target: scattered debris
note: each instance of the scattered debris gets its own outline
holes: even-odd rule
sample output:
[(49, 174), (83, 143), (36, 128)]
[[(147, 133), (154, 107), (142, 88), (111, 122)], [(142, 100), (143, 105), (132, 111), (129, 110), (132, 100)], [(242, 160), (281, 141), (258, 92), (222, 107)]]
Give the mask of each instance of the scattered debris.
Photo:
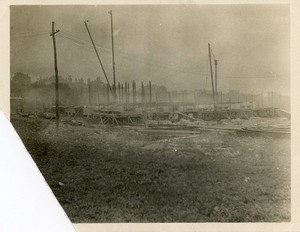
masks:
[(46, 113), (42, 113), (41, 116), (42, 117), (48, 119), (55, 119), (56, 117), (54, 113), (44, 112)]

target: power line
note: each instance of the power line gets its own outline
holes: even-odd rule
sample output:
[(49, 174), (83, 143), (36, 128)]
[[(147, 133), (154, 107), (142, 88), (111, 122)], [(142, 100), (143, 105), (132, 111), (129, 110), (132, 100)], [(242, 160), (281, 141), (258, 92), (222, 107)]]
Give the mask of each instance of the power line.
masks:
[[(154, 59), (141, 57), (126, 53), (116, 49), (116, 53), (121, 57), (126, 58), (126, 61), (131, 60), (135, 62), (142, 63), (164, 69), (172, 70), (174, 72), (174, 75), (179, 74), (179, 73), (204, 76), (207, 80), (207, 76), (209, 73), (207, 69), (206, 72), (200, 72), (196, 70), (194, 71), (189, 71), (181, 69), (176, 66), (159, 61)], [(70, 33), (64, 31), (60, 31), (61, 33), (56, 36), (72, 41), (74, 44), (86, 47), (92, 48), (93, 46), (90, 41), (80, 38), (75, 36)], [(219, 73), (218, 76), (225, 78), (246, 79), (257, 79), (274, 78), (278, 78), (283, 77), (277, 75), (271, 76), (265, 75), (267, 76), (260, 76), (238, 75), (238, 76)], [(12, 37), (12, 40), (21, 40), (41, 36), (48, 34), (48, 32), (40, 31), (41, 32), (31, 33), (32, 34), (26, 33), (17, 33), (20, 34), (25, 34), (24, 36)], [(101, 46), (95, 43), (95, 46), (100, 49), (103, 49), (103, 52), (107, 53), (107, 55), (111, 56), (111, 49)], [(215, 56), (211, 48), (212, 54), (215, 60)], [(31, 45), (24, 48), (25, 49), (31, 47)], [(206, 67), (208, 70), (208, 61)], [(124, 65), (118, 64), (122, 66)]]
[[(118, 52), (121, 57), (126, 57), (127, 62), (129, 58), (130, 59), (135, 62), (143, 63), (157, 67), (171, 70), (177, 74), (181, 73), (186, 74), (196, 75), (206, 77), (206, 83), (207, 81), (207, 75), (209, 75), (208, 69), (209, 66), (208, 58), (207, 61), (206, 68), (207, 70), (204, 72), (200, 72), (196, 70), (194, 71), (189, 71), (182, 69), (174, 68), (170, 65), (166, 66), (156, 62), (148, 61), (144, 58), (139, 58), (135, 56), (124, 53), (120, 53)], [(260, 79), (280, 77), (281, 76), (275, 75), (277, 76), (255, 76), (241, 75), (237, 76), (218, 73), (218, 76), (226, 78), (232, 78), (243, 79), (241, 78), (248, 79), (256, 79), (254, 78)], [(76, 40), (71, 37), (63, 35), (59, 35), (57, 36), (62, 37), (71, 41), (78, 45), (92, 48), (92, 44), (90, 44), (90, 42), (86, 43), (79, 41)], [(106, 49), (104, 51), (107, 55), (111, 56), (111, 54), (109, 51), (110, 49), (95, 45), (98, 48)], [(126, 65), (122, 65), (122, 63), (119, 63), (119, 67), (120, 66), (128, 67)], [(169, 74), (172, 75), (174, 74)]]
[[(80, 45), (84, 46), (93, 47), (92, 43), (90, 42), (92, 41), (88, 41), (77, 37), (75, 37), (67, 33), (63, 32), (61, 33), (63, 33), (65, 37), (69, 38), (69, 39), (74, 41), (72, 42), (76, 42)], [(98, 44), (97, 45), (94, 41), (95, 46), (98, 48), (100, 48), (107, 51), (108, 52), (112, 51), (108, 48), (103, 47)]]
[(48, 30), (45, 30), (41, 31), (33, 31), (30, 33), (27, 32), (29, 31), (25, 32), (15, 33), (16, 32), (11, 32), (11, 35), (27, 35), (36, 34), (45, 33), (49, 33), (49, 31)]
[(30, 38), (31, 38), (44, 35), (49, 34), (45, 32), (43, 33), (33, 34), (29, 34), (25, 36), (12, 37), (10, 38), (14, 41), (19, 40)]
[[(142, 62), (149, 65), (150, 64), (154, 65), (157, 67), (171, 69), (184, 73), (188, 73), (197, 75), (200, 72), (192, 72), (176, 68), (173, 68), (174, 66), (168, 64), (168, 65), (163, 64), (163, 63), (150, 61), (144, 58), (139, 57), (122, 52), (117, 50), (117, 54), (119, 54), (119, 55), (127, 58), (132, 59), (135, 61)], [(90, 41), (88, 44), (83, 40), (76, 38), (76, 36), (74, 40), (74, 36), (71, 37), (67, 36), (63, 35), (65, 36), (60, 35), (60, 36), (70, 40), (79, 45), (92, 47), (92, 44), (91, 46)], [(109, 49), (95, 44), (96, 47), (99, 48), (106, 50), (108, 50), (104, 52), (107, 52), (111, 50)], [(81, 42), (81, 41), (83, 41), (85, 42)], [(109, 53), (111, 56), (110, 52)]]
[[(177, 66), (166, 63), (149, 58), (145, 59), (144, 57), (141, 57), (126, 53), (119, 50), (116, 50), (116, 53), (121, 56), (125, 56), (129, 58), (134, 59), (139, 62), (141, 62), (141, 61), (147, 64), (149, 64), (149, 61), (153, 63), (152, 64), (165, 68), (172, 68), (177, 71), (181, 71), (186, 72), (185, 70), (178, 69)], [(71, 38), (73, 39), (88, 43), (90, 46), (91, 42), (77, 37), (69, 33), (63, 32), (63, 33), (68, 35), (71, 40)], [(100, 45), (95, 43), (96, 47), (99, 48), (103, 49), (110, 52), (111, 50), (111, 49), (101, 46)]]
[(64, 35), (59, 34), (61, 35), (58, 35), (58, 37), (60, 37), (70, 40), (76, 44), (79, 45), (85, 46), (85, 44), (76, 40), (74, 40), (74, 39)]

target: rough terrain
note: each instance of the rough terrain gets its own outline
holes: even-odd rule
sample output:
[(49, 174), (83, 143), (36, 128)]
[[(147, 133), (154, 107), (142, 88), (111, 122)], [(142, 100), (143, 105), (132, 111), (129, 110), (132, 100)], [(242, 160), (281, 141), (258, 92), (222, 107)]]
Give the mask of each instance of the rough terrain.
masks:
[[(54, 120), (16, 117), (11, 121), (59, 201), (73, 222), (285, 222), (290, 221), (290, 137), (254, 136), (241, 136), (229, 131), (199, 131), (195, 134), (182, 132), (164, 133), (143, 130), (143, 126), (136, 127), (126, 126), (110, 126), (100, 125), (92, 120), (83, 120), (81, 124), (71, 120), (66, 120), (60, 124), (59, 132), (55, 130)], [(213, 126), (241, 126), (251, 124), (251, 120), (214, 122)], [(251, 119), (255, 122), (266, 125), (286, 122), (281, 119)]]

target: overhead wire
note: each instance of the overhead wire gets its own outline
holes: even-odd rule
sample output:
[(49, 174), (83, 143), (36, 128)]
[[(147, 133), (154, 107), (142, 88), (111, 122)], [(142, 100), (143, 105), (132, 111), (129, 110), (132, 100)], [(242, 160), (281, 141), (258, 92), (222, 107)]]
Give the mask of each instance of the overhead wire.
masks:
[(36, 34), (45, 33), (49, 33), (49, 31), (48, 30), (45, 30), (41, 31), (31, 31), (29, 34), (27, 30), (27, 32), (18, 32), (20, 33), (11, 32), (11, 35), (25, 35)]
[[(115, 50), (115, 53), (120, 56), (126, 57), (130, 59), (134, 59), (139, 62), (143, 62), (146, 64), (152, 63), (150, 64), (158, 66), (162, 68), (172, 69), (177, 71), (187, 73), (187, 72), (194, 75), (196, 75), (199, 73), (184, 70), (180, 69), (177, 68), (177, 66), (169, 64), (159, 61), (149, 58), (149, 57), (145, 59), (144, 57), (136, 56), (119, 50)], [(72, 38), (76, 40), (82, 41), (87, 43), (90, 44), (91, 44), (91, 42), (77, 37), (68, 32), (67, 34), (64, 30), (62, 33), (66, 34)], [(111, 52), (111, 50), (112, 49), (101, 46), (100, 45), (95, 43), (96, 47), (99, 48), (103, 49), (109, 52)]]
[[(175, 74), (179, 74), (179, 73), (204, 76), (206, 77), (206, 86), (207, 84), (207, 75), (209, 74), (208, 69), (208, 63), (207, 61), (206, 72), (200, 72), (196, 70), (194, 71), (189, 71), (182, 69), (178, 68), (173, 65), (158, 61), (152, 58), (147, 58), (136, 56), (116, 49), (116, 54), (124, 58), (133, 60), (141, 63), (142, 62), (148, 65), (150, 64), (160, 68), (172, 70)], [(58, 36), (67, 39), (78, 45), (92, 48), (92, 45), (90, 41), (80, 38), (69, 33), (64, 31), (59, 31), (62, 32), (56, 35)], [(11, 38), (13, 41), (20, 40), (36, 37), (48, 34), (50, 33), (46, 31), (39, 31), (41, 32), (31, 33), (32, 34), (27, 33), (14, 33)], [(242, 75), (236, 76), (219, 73), (219, 77), (232, 78), (242, 78), (253, 79), (258, 78), (256, 79), (267, 78), (275, 78), (281, 77), (277, 75), (271, 76), (248, 76)], [(98, 43), (94, 45), (101, 50), (111, 56), (111, 49), (99, 45)], [(214, 59), (216, 58), (211, 48), (212, 55)], [(14, 37), (14, 35), (20, 35), (24, 34), (24, 36), (20, 36)]]
[(19, 40), (30, 38), (31, 38), (44, 35), (49, 34), (46, 32), (42, 32), (44, 33), (30, 34), (23, 36), (19, 36), (15, 37), (13, 36), (10, 38), (14, 41)]
[[(189, 71), (181, 69), (175, 68), (169, 66), (165, 66), (159, 63), (155, 62), (155, 63), (144, 58), (142, 58), (122, 52), (119, 52), (118, 49), (116, 53), (122, 56), (135, 61), (142, 62), (146, 64), (151, 64), (156, 66), (154, 67), (158, 67), (168, 69), (172, 69), (173, 73), (175, 70), (175, 74), (183, 73), (186, 74), (198, 75), (206, 77), (206, 86), (207, 84), (207, 79), (209, 74), (208, 70), (209, 64), (209, 59), (207, 59), (206, 72), (193, 71)], [(70, 40), (79, 45), (91, 47), (92, 49), (92, 43), (91, 45), (90, 41), (85, 40), (72, 36), (60, 35), (60, 36)], [(248, 78), (246, 79), (253, 78), (273, 78), (273, 76), (260, 76), (260, 77), (240, 75), (239, 76), (229, 75), (219, 73), (220, 78), (221, 77), (230, 78)], [(111, 56), (111, 50), (102, 46), (96, 45), (97, 48), (100, 48), (109, 55)], [(212, 50), (212, 54), (215, 60), (215, 56)], [(83, 41), (85, 42), (80, 42)]]

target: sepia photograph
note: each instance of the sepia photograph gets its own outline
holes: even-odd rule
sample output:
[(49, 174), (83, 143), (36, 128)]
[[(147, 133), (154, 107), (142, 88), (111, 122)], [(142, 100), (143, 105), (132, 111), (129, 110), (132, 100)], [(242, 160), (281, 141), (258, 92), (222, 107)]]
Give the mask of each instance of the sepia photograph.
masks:
[(25, 146), (53, 193), (72, 223), (188, 223), (221, 222), (225, 223), (250, 222), (291, 222), (291, 109), (290, 6), (286, 4), (147, 4), (119, 4), (99, 5), (10, 5), (10, 120)]

